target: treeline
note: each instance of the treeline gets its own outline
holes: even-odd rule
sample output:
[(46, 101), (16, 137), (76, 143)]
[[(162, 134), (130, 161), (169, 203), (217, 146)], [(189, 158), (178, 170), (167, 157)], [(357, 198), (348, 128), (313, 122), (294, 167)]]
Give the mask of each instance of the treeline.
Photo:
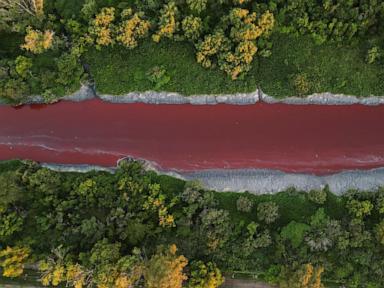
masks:
[(114, 174), (103, 172), (75, 173), (62, 173), (43, 168), (32, 162), (9, 162), (0, 165), (0, 266), (5, 277), (20, 277), (26, 264), (37, 266), (41, 274), (41, 282), (45, 285), (55, 286), (66, 283), (70, 287), (178, 287), (209, 288), (218, 287), (223, 281), (224, 272), (238, 271), (251, 272), (267, 282), (278, 284), (282, 287), (312, 288), (333, 285), (352, 287), (382, 287), (384, 283), (383, 253), (384, 249), (384, 190), (365, 192), (351, 191), (339, 198), (326, 189), (304, 193), (293, 189), (274, 195), (254, 195), (246, 193), (220, 193), (203, 190), (197, 183), (189, 183), (143, 170), (138, 162), (122, 163)]
[[(23, 101), (25, 95), (42, 94), (47, 102), (75, 90), (79, 87), (79, 83), (89, 80), (81, 64), (82, 55), (88, 49), (94, 47), (100, 49), (107, 46), (120, 45), (128, 49), (133, 49), (140, 45), (141, 40), (149, 37), (155, 42), (170, 39), (176, 41), (189, 41), (195, 47), (196, 61), (206, 68), (218, 68), (228, 74), (231, 79), (242, 79), (251, 68), (255, 56), (270, 57), (272, 45), (270, 38), (272, 31), (297, 35), (310, 35), (319, 44), (329, 41), (344, 43), (358, 42), (363, 39), (371, 39), (366, 55), (368, 63), (373, 63), (381, 59), (382, 39), (376, 36), (383, 34), (384, 3), (380, 1), (356, 0), (291, 1), (283, 0), (266, 1), (234, 0), (141, 0), (119, 1), (93, 0), (69, 1), (59, 0), (46, 2), (34, 0), (5, 0), (0, 2), (0, 33), (2, 38), (12, 42), (22, 50), (6, 48), (0, 53), (4, 54), (0, 63), (0, 96), (14, 102)], [(160, 68), (148, 76), (158, 85), (165, 81)]]

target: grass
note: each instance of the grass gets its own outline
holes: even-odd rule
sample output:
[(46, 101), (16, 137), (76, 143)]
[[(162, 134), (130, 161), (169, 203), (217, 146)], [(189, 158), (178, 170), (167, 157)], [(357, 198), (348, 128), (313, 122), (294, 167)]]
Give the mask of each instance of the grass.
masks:
[(368, 47), (363, 43), (359, 45), (340, 47), (332, 43), (316, 45), (310, 37), (296, 37), (278, 34), (274, 34), (272, 38), (273, 46), (272, 56), (268, 58), (259, 57), (255, 59), (251, 70), (243, 80), (232, 81), (222, 72), (217, 69), (209, 70), (202, 68), (196, 61), (193, 47), (190, 43), (167, 41), (162, 41), (159, 45), (147, 40), (137, 48), (132, 50), (117, 46), (110, 48), (105, 48), (100, 51), (91, 48), (85, 55), (85, 61), (89, 64), (99, 93), (120, 95), (128, 92), (154, 90), (154, 85), (146, 78), (146, 73), (155, 66), (163, 66), (172, 80), (160, 90), (176, 92), (186, 95), (246, 92), (254, 91), (258, 87), (268, 94), (277, 97), (293, 96), (299, 93), (292, 80), (298, 75), (304, 76), (308, 85), (307, 95), (316, 92), (328, 92), (349, 94), (359, 96), (384, 95), (384, 70), (382, 64), (365, 64), (365, 57)]
[(251, 72), (258, 74), (259, 84), (263, 91), (274, 96), (280, 97), (298, 95), (293, 83), (293, 78), (297, 75), (306, 75), (309, 86), (309, 94), (317, 92), (329, 92), (360, 96), (379, 95), (384, 95), (384, 68), (382, 64), (366, 64), (365, 59), (368, 48), (364, 42), (353, 46), (338, 46), (333, 43), (327, 43), (319, 46), (314, 44), (313, 40), (308, 37), (294, 37), (276, 34), (271, 38), (274, 45), (271, 58), (260, 58), (258, 69), (255, 69)]

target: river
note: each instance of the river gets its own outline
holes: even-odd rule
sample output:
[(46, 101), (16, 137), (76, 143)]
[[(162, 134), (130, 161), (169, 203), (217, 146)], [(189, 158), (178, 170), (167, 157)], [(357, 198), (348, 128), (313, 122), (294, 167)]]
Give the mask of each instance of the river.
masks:
[(215, 168), (263, 168), (274, 169), (290, 172), (302, 172), (323, 175), (349, 169), (369, 169), (377, 167), (384, 167), (384, 105), (376, 106), (351, 105), (347, 106), (270, 104), (260, 103), (244, 106), (220, 104), (211, 106), (180, 105), (116, 104), (94, 99), (77, 103), (64, 101), (49, 105), (28, 105), (16, 108), (8, 106), (0, 106), (0, 160), (20, 158), (52, 163), (77, 164), (94, 164), (104, 166), (115, 166), (117, 159), (127, 156), (149, 160), (166, 170), (191, 171)]

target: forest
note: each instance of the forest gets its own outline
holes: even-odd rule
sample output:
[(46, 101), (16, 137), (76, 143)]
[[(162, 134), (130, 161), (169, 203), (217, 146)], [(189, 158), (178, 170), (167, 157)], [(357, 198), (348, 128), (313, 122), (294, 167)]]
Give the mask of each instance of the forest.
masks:
[(384, 3), (378, 0), (261, 0), (255, 1), (243, 0), (53, 0), (0, 0), (0, 99), (9, 103), (25, 103), (31, 101), (31, 96), (39, 95), (48, 103), (77, 90), (82, 85), (95, 85), (98, 92), (118, 95), (132, 91), (161, 90), (179, 92), (186, 95), (202, 93), (230, 93), (252, 91), (259, 87), (275, 97), (300, 96), (318, 92), (342, 93), (360, 96), (383, 95)]
[(289, 288), (348, 287), (383, 287), (384, 283), (384, 219), (384, 188), (374, 191), (350, 191), (342, 196), (336, 196), (326, 187), (322, 190), (307, 193), (293, 189), (271, 195), (206, 191), (197, 183), (184, 181), (145, 170), (140, 162), (123, 161), (114, 172), (56, 172), (31, 161), (9, 161), (0, 163), (0, 266), (4, 277), (21, 277), (27, 268), (38, 271), (41, 284), (54, 286), (106, 288), (110, 287), (213, 288), (222, 284), (225, 277), (241, 272), (256, 276), (266, 282)]

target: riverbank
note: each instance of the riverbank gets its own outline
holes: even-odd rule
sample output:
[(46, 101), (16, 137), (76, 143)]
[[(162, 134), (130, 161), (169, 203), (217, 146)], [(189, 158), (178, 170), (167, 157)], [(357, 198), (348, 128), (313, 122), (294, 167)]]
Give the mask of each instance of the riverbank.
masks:
[[(307, 105), (353, 105), (358, 104), (371, 106), (384, 105), (384, 97), (380, 96), (359, 97), (350, 95), (326, 93), (315, 93), (304, 97), (294, 96), (283, 98), (278, 98), (268, 95), (259, 89), (250, 93), (220, 94), (191, 95), (187, 96), (174, 92), (159, 92), (155, 91), (137, 92), (132, 92), (120, 95), (98, 94), (92, 86), (82, 85), (79, 90), (70, 95), (64, 96), (56, 101), (65, 101), (80, 102), (92, 99), (100, 99), (107, 102), (125, 104), (139, 103), (150, 104), (159, 104), (180, 105), (184, 104), (199, 105), (214, 105), (218, 104), (241, 105), (252, 105), (260, 102), (270, 104)], [(47, 104), (42, 96), (31, 96), (26, 104)], [(0, 105), (12, 105), (5, 102), (0, 100)]]

